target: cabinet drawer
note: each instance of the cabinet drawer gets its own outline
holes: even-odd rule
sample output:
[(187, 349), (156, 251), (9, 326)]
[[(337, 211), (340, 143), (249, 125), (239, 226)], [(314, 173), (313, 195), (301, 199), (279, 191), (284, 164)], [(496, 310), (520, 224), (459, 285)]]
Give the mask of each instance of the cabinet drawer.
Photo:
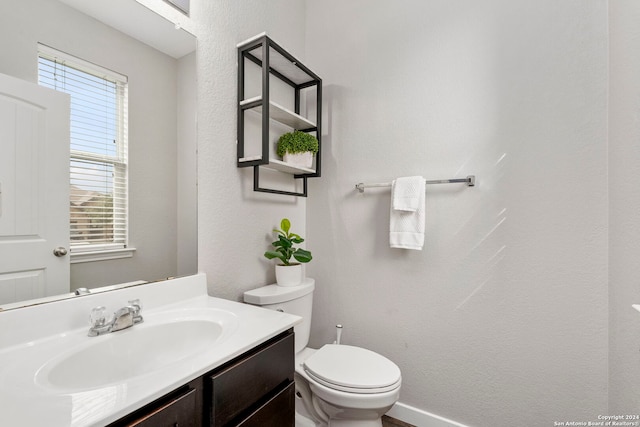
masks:
[(135, 427), (195, 427), (199, 426), (197, 415), (197, 389), (190, 389), (184, 393), (175, 397), (162, 406), (150, 411), (146, 414), (130, 421), (119, 425)]
[(280, 388), (283, 388), (293, 382), (294, 362), (294, 335), (290, 333), (284, 337), (266, 344), (237, 362), (225, 367), (220, 371), (209, 377), (211, 416), (212, 426), (222, 426), (239, 417), (252, 406), (261, 405)]
[(254, 412), (246, 419), (238, 424), (238, 427), (294, 427), (295, 423), (295, 386), (293, 382), (287, 387), (267, 402)]

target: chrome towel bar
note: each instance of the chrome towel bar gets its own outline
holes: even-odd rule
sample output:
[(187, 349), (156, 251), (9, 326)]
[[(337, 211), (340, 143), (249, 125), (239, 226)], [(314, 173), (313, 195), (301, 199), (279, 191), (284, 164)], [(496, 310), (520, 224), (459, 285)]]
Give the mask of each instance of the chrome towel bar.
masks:
[[(470, 187), (475, 186), (475, 175), (470, 175), (465, 178), (458, 178), (438, 180), (425, 180), (425, 184), (438, 184), (461, 183), (466, 183)], [(391, 187), (392, 183), (390, 181), (385, 183), (371, 183), (367, 184), (361, 183), (356, 184), (355, 187), (360, 193), (364, 193), (365, 188), (382, 187)]]

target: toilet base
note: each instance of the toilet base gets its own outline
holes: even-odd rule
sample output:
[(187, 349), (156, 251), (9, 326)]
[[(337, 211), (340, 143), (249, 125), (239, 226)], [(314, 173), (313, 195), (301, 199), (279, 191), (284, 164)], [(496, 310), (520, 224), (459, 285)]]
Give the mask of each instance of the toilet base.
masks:
[(387, 411), (390, 407), (384, 408), (381, 413), (381, 409), (364, 409), (360, 408), (356, 409), (352, 408), (348, 409), (336, 406), (321, 399), (314, 395), (312, 398), (317, 406), (327, 415), (329, 416), (328, 427), (382, 427), (381, 415)]
[[(381, 418), (376, 418), (376, 416), (368, 411), (367, 415), (370, 419), (332, 419), (328, 420), (328, 423), (320, 420), (315, 420), (313, 416), (309, 412), (303, 401), (301, 393), (304, 393), (305, 384), (303, 383), (301, 378), (296, 378), (297, 381), (296, 386), (299, 395), (296, 396), (295, 407), (295, 427), (382, 427)], [(309, 395), (309, 398), (313, 400), (315, 399), (316, 405), (322, 405), (317, 399)], [(337, 413), (333, 411), (334, 415)]]
[(295, 421), (295, 427), (324, 427), (327, 425), (321, 426), (323, 425), (318, 424), (309, 417), (298, 412), (298, 408), (296, 406)]
[(330, 420), (330, 424), (322, 423), (317, 423), (311, 419), (301, 414), (296, 411), (295, 420), (295, 427), (382, 427), (382, 423), (381, 419), (373, 420)]
[(376, 420), (331, 420), (329, 427), (382, 427), (382, 423), (380, 417)]

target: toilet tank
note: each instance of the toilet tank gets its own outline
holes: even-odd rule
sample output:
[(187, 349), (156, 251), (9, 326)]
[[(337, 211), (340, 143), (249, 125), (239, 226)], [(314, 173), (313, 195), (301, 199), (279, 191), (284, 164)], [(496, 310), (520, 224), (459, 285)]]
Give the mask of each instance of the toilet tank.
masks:
[(309, 339), (312, 312), (313, 298), (313, 293), (315, 286), (315, 280), (310, 278), (305, 278), (302, 284), (297, 286), (281, 286), (274, 284), (258, 288), (244, 293), (244, 302), (250, 304), (273, 310), (281, 311), (302, 317), (303, 321), (294, 327), (295, 337), (295, 352), (298, 353), (307, 346)]

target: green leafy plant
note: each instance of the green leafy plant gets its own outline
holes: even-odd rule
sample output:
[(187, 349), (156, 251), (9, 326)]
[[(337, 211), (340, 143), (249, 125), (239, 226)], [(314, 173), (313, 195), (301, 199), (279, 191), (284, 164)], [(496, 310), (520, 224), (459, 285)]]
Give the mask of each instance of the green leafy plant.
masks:
[(281, 219), (280, 230), (276, 229), (272, 230), (278, 234), (278, 240), (272, 243), (272, 246), (276, 249), (273, 251), (267, 251), (263, 254), (266, 258), (271, 259), (277, 258), (286, 266), (291, 265), (291, 256), (301, 263), (306, 263), (312, 260), (311, 252), (301, 248), (295, 248), (293, 244), (300, 244), (305, 240), (297, 234), (290, 232), (290, 222), (287, 218)]
[(287, 133), (280, 137), (277, 146), (277, 156), (283, 157), (285, 153), (293, 154), (310, 151), (314, 154), (318, 152), (319, 146), (317, 138), (311, 134), (297, 130), (293, 130), (295, 131)]

